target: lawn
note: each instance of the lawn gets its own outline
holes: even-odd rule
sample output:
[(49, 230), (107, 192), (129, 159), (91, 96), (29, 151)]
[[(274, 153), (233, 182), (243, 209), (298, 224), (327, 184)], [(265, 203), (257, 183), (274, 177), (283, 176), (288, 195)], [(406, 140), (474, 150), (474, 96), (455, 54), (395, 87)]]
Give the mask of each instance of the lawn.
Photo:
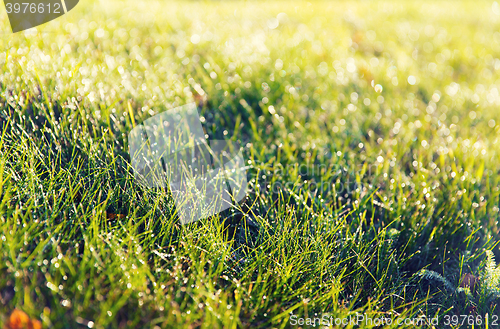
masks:
[[(307, 327), (316, 318), (338, 320), (363, 316), (357, 327), (372, 327), (381, 319), (392, 319), (391, 327), (414, 327), (416, 317), (425, 317), (427, 327), (500, 327), (500, 268), (494, 260), (499, 258), (500, 156), (500, 3), (489, 1), (347, 1), (325, 2), (285, 1), (172, 2), (119, 0), (83, 1), (68, 14), (33, 30), (11, 34), (6, 13), (0, 8), (0, 172), (0, 326), (16, 308), (48, 328), (198, 328), (298, 327)], [(209, 139), (227, 139), (242, 144), (248, 187), (245, 199), (223, 213), (181, 226), (169, 189), (143, 187), (135, 178), (127, 146), (130, 131), (154, 115), (195, 101)]]

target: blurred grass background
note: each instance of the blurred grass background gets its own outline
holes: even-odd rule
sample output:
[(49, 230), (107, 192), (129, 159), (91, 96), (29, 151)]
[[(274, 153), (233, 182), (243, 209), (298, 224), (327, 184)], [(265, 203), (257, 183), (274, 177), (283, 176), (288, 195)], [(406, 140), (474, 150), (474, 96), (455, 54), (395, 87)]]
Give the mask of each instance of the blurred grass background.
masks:
[[(0, 324), (17, 307), (50, 328), (288, 327), (290, 314), (302, 317), (327, 314), (338, 318), (355, 311), (390, 317), (439, 316), (444, 327), (446, 315), (499, 316), (500, 272), (493, 257), (500, 257), (498, 229), (499, 203), (500, 7), (497, 2), (485, 1), (194, 2), (120, 1), (84, 1), (65, 16), (31, 31), (11, 35), (5, 11), (1, 13), (0, 60)], [(127, 133), (136, 125), (155, 114), (196, 100), (208, 136), (243, 141), (250, 185), (246, 200), (233, 210), (189, 225), (180, 226), (167, 191), (145, 189), (135, 182), (129, 163)]]

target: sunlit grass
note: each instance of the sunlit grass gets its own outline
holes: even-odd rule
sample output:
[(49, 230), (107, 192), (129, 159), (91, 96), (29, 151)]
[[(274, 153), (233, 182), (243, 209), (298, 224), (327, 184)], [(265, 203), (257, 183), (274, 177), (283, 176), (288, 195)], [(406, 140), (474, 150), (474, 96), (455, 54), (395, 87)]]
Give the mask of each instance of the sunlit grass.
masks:
[[(69, 328), (285, 327), (290, 325), (289, 317), (346, 316), (352, 312), (401, 317), (440, 316), (441, 325), (447, 315), (498, 315), (499, 271), (493, 256), (498, 256), (500, 121), (497, 115), (500, 102), (500, 6), (490, 1), (438, 2), (213, 2), (87, 1), (60, 19), (26, 33), (0, 35), (0, 286), (0, 322), (16, 307), (43, 321), (44, 327)], [(243, 145), (250, 183), (246, 200), (236, 208), (192, 224), (180, 226), (167, 191), (142, 188), (135, 180), (129, 162), (127, 136), (134, 126), (157, 113), (194, 101), (199, 105), (203, 126), (210, 138), (239, 140)], [(1, 31), (9, 31), (6, 14), (2, 14)]]

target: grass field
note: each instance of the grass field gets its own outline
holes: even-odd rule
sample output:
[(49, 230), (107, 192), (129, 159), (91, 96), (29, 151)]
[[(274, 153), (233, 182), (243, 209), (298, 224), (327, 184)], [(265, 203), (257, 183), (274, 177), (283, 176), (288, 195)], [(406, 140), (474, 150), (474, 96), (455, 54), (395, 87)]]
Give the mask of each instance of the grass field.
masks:
[[(5, 11), (0, 13), (0, 113), (0, 325), (16, 307), (49, 328), (206, 328), (291, 327), (294, 319), (321, 317), (344, 318), (357, 312), (368, 318), (380, 318), (403, 319), (439, 317), (437, 328), (469, 326), (494, 328), (494, 318), (500, 316), (500, 269), (494, 259), (500, 257), (498, 224), (500, 201), (500, 3), (489, 1), (451, 1), (225, 2), (83, 1), (70, 13), (35, 30), (11, 35)], [(180, 225), (167, 190), (144, 188), (135, 181), (128, 153), (127, 135), (134, 127), (157, 113), (196, 101), (209, 137), (243, 142), (249, 184), (246, 199), (235, 208), (188, 225)]]

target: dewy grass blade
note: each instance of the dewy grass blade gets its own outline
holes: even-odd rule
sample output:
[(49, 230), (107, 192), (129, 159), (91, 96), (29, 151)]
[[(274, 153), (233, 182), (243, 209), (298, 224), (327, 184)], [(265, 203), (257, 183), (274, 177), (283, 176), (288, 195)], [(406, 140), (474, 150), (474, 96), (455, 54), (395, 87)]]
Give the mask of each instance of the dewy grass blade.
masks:
[[(118, 0), (94, 1), (58, 0), (36, 1), (36, 9), (28, 0), (5, 0), (9, 21), (2, 22), (10, 37), (0, 39), (0, 307), (0, 324), (21, 309), (29, 319), (39, 319), (44, 328), (188, 328), (278, 328), (319, 326), (332, 327), (389, 328), (489, 326), (499, 322), (499, 294), (500, 146), (498, 110), (500, 103), (500, 6), (497, 1), (443, 1), (325, 2), (280, 1), (203, 3)], [(190, 103), (191, 115), (171, 121), (172, 111)], [(24, 11), (49, 11), (53, 12), (35, 23)], [(182, 221), (184, 205), (196, 216)], [(343, 325), (350, 315), (362, 322)], [(21, 33), (10, 35), (9, 22)], [(232, 201), (225, 210), (220, 201)]]

